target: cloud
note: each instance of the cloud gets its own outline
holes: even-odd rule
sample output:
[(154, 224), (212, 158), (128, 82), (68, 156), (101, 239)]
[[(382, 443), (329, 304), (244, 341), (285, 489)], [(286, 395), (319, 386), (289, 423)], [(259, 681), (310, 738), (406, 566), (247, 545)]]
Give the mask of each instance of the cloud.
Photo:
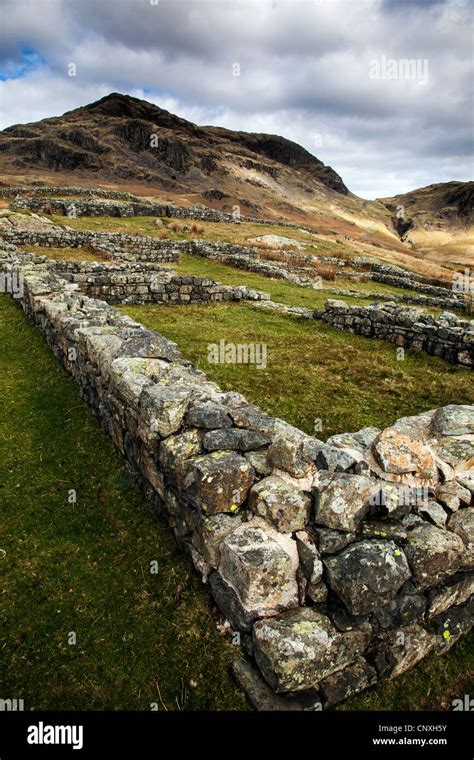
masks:
[[(57, 115), (116, 90), (142, 97), (195, 122), (249, 131), (267, 131), (294, 139), (338, 171), (352, 191), (366, 197), (389, 195), (433, 182), (470, 178), (472, 107), (469, 82), (472, 75), (470, 31), (471, 9), (467, 0), (303, 0), (158, 0), (57, 0), (2, 0), (4, 23), (0, 36), (2, 126)], [(424, 80), (403, 77), (402, 61), (418, 61), (427, 75)], [(68, 76), (68, 64), (76, 63), (77, 77)], [(375, 60), (379, 69), (379, 79), (369, 75)], [(391, 64), (399, 78), (387, 76)], [(236, 63), (240, 66), (240, 76), (234, 76)]]

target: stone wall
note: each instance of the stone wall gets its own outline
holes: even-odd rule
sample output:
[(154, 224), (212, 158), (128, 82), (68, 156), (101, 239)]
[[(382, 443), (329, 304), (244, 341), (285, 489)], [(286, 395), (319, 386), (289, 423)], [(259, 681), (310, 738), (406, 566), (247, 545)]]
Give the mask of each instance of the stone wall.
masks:
[(64, 280), (77, 284), (82, 292), (89, 296), (102, 299), (110, 303), (144, 304), (149, 303), (176, 305), (184, 304), (191, 305), (231, 301), (260, 301), (270, 299), (268, 294), (241, 286), (235, 287), (223, 285), (208, 278), (178, 275), (174, 272), (152, 264), (113, 264), (55, 261), (53, 267)]
[[(240, 214), (234, 214), (211, 208), (202, 204), (196, 204), (189, 207), (166, 203), (155, 203), (137, 198), (131, 202), (123, 202), (115, 203), (107, 199), (100, 200), (94, 199), (82, 200), (52, 197), (46, 198), (31, 198), (23, 196), (16, 197), (11, 208), (51, 214), (82, 216), (117, 217), (149, 216), (174, 218), (201, 221), (233, 223), (248, 222), (284, 227), (297, 227), (295, 224), (278, 220), (272, 220)], [(118, 200), (117, 196), (109, 196), (114, 198)]]
[(0, 198), (16, 197), (47, 196), (81, 196), (89, 198), (97, 197), (121, 200), (139, 201), (141, 199), (137, 196), (127, 192), (98, 188), (87, 188), (72, 186), (67, 186), (63, 187), (39, 185), (26, 187), (4, 186), (0, 186)]
[(98, 253), (101, 257), (133, 261), (156, 262), (174, 262), (179, 260), (180, 252), (180, 246), (170, 241), (163, 241), (156, 237), (113, 233), (71, 230), (48, 230), (44, 231), (34, 230), (19, 230), (1, 229), (1, 236), (4, 240), (15, 245), (49, 247), (79, 248), (84, 247)]
[(450, 363), (463, 365), (470, 368), (474, 367), (474, 323), (457, 318), (453, 313), (445, 312), (436, 318), (415, 308), (400, 307), (393, 303), (377, 303), (366, 306), (349, 306), (344, 301), (328, 300), (324, 310), (316, 310), (313, 316), (339, 329), (372, 338), (383, 339), (403, 348), (417, 348), (431, 355), (439, 357)]
[[(226, 243), (201, 240), (176, 241), (146, 236), (71, 230), (26, 231), (4, 229), (1, 234), (4, 239), (18, 245), (32, 245), (62, 247), (75, 247), (87, 245), (105, 256), (119, 259), (149, 261), (177, 261), (180, 252), (210, 258), (242, 270), (254, 272), (270, 278), (281, 279), (305, 287), (318, 287), (317, 269), (276, 260), (262, 260), (258, 258), (258, 249)], [(466, 312), (466, 302), (464, 296), (449, 289), (429, 284), (428, 279), (394, 266), (373, 263), (374, 271), (363, 273), (367, 279), (415, 291), (411, 293), (396, 296), (371, 293), (366, 297), (429, 306)], [(336, 277), (347, 279), (359, 277), (364, 262), (356, 260), (350, 262), (332, 257), (297, 254), (299, 259), (306, 259), (308, 263), (330, 263), (340, 267), (336, 272)], [(352, 295), (349, 291), (334, 289), (333, 294)], [(349, 263), (356, 271), (349, 271)], [(359, 297), (364, 297), (362, 293), (353, 293)]]
[(272, 705), (319, 710), (386, 678), (393, 678), (416, 664), (425, 654), (445, 652), (472, 624), (474, 529), (474, 407), (449, 406), (400, 420), (383, 431), (370, 426), (356, 433), (336, 435), (324, 443), (261, 411), (238, 393), (224, 392), (181, 356), (176, 346), (159, 334), (144, 328), (104, 301), (86, 297), (51, 268), (35, 264), (10, 250), (0, 254), (0, 270), (5, 286), (16, 277), (18, 302), (37, 326), (124, 457), (135, 470), (157, 511), (168, 521), (180, 546), (187, 551), (233, 630), (239, 633), (246, 657), (235, 664), (235, 674), (257, 708)]

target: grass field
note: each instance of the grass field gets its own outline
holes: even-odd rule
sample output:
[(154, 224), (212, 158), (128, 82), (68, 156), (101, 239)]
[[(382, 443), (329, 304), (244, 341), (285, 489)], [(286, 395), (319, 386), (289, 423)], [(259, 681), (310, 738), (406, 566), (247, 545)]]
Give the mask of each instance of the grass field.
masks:
[[(267, 312), (250, 305), (231, 303), (206, 306), (122, 306), (124, 312), (151, 328), (159, 331), (178, 344), (185, 357), (190, 359), (226, 390), (238, 390), (271, 414), (280, 417), (310, 433), (314, 433), (314, 419), (322, 419), (323, 429), (320, 438), (338, 432), (357, 430), (368, 425), (387, 426), (401, 416), (418, 413), (447, 403), (473, 403), (474, 391), (470, 372), (418, 351), (407, 351), (403, 361), (397, 361), (395, 345), (341, 332), (318, 322)], [(248, 365), (208, 364), (208, 344), (222, 340), (233, 343), (265, 343), (267, 347), (267, 368), (261, 369)]]
[[(57, 363), (52, 353), (20, 310), (4, 295), (0, 295), (0, 382), (1, 536), (0, 569), (2, 573), (0, 682), (2, 698), (24, 698), (26, 710), (109, 709), (147, 710), (155, 701), (160, 709), (246, 709), (246, 702), (228, 673), (237, 649), (218, 634), (208, 594), (186, 558), (178, 552), (168, 527), (155, 520), (149, 507), (110, 442), (79, 397), (77, 387)], [(69, 488), (77, 490), (77, 504), (68, 503)], [(159, 574), (150, 574), (150, 561), (158, 560)], [(71, 631), (76, 633), (77, 644), (68, 644)]]

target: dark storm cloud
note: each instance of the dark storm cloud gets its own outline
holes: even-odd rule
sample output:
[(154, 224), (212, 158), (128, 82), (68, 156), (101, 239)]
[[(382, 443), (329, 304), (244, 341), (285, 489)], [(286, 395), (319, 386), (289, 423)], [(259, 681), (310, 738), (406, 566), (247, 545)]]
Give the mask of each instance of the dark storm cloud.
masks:
[[(0, 32), (1, 62), (7, 80), (1, 83), (4, 125), (57, 114), (117, 90), (144, 97), (195, 122), (218, 124), (231, 128), (282, 134), (298, 142), (340, 172), (351, 189), (365, 195), (389, 194), (448, 178), (469, 178), (469, 128), (472, 124), (470, 6), (468, 0), (200, 0), (90, 0), (2, 0), (4, 24)], [(386, 77), (392, 59), (397, 66), (415, 59), (426, 74), (425, 78)], [(67, 67), (73, 61), (77, 67), (77, 77), (67, 77)], [(378, 79), (369, 74), (375, 60), (380, 70)], [(240, 65), (240, 77), (233, 76), (235, 63)], [(30, 56), (28, 66), (24, 67), (25, 49)]]

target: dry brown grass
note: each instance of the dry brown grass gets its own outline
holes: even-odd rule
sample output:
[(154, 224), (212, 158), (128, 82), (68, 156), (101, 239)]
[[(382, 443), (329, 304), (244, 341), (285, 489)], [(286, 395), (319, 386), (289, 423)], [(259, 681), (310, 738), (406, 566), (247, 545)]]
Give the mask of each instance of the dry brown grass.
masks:
[(203, 234), (204, 230), (204, 226), (198, 222), (194, 221), (191, 225), (190, 231), (195, 235), (199, 236)]
[(310, 270), (325, 280), (334, 281), (336, 276), (337, 267), (332, 264), (320, 262), (315, 259), (309, 259), (303, 255), (298, 255), (298, 253), (289, 253), (281, 251), (272, 250), (270, 251), (261, 251), (257, 254), (257, 258), (261, 260), (276, 261), (287, 265), (291, 267), (295, 267)]

